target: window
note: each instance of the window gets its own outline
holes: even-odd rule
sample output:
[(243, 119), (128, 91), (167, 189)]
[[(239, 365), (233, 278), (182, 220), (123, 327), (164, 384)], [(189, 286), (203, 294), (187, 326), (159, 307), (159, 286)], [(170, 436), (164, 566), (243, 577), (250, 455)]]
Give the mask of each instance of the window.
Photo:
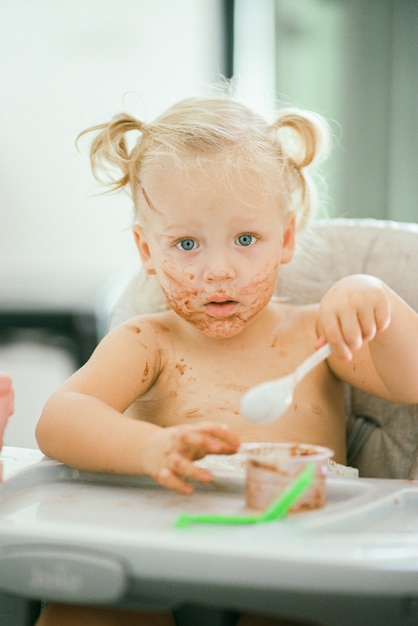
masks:
[(328, 214), (335, 215), (382, 218), (418, 222), (418, 140), (418, 36), (418, 3), (411, 0), (370, 0), (366, 2), (346, 0), (266, 0), (257, 4), (251, 0), (235, 0), (235, 17), (234, 73), (244, 98), (252, 105), (261, 105), (271, 111), (274, 101), (286, 105), (290, 104), (318, 111), (330, 121), (334, 134), (334, 150), (323, 171), (329, 188)]

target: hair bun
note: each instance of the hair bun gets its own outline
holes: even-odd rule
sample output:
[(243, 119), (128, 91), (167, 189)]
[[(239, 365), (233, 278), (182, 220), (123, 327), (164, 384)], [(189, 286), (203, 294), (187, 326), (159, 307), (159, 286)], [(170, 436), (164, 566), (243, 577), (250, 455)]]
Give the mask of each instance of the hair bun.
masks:
[(295, 166), (301, 169), (310, 165), (321, 161), (328, 155), (330, 145), (329, 138), (330, 136), (329, 127), (325, 119), (321, 116), (313, 112), (300, 109), (282, 109), (273, 125), (277, 130), (279, 138), (282, 148), (286, 155), (294, 162)]

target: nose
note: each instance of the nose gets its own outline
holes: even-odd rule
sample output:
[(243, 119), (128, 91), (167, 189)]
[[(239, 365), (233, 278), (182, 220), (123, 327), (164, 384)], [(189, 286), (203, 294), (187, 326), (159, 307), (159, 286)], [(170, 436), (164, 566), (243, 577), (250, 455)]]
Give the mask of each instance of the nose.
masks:
[(227, 255), (216, 254), (211, 256), (203, 273), (204, 280), (208, 282), (212, 282), (235, 279), (236, 272)]

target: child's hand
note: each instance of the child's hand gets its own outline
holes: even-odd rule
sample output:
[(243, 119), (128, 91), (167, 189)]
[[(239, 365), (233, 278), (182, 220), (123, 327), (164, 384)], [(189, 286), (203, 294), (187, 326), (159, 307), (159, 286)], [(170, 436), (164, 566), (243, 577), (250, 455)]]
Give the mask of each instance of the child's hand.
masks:
[(240, 443), (237, 437), (225, 425), (215, 422), (203, 421), (193, 425), (180, 425), (167, 428), (162, 428), (149, 437), (147, 444), (148, 453), (144, 457), (145, 472), (150, 475), (160, 484), (185, 494), (193, 493), (193, 486), (187, 481), (191, 479), (200, 482), (208, 482), (212, 481), (212, 475), (209, 471), (194, 464), (193, 461), (202, 458), (208, 454), (232, 454), (236, 452)]
[(342, 279), (335, 283), (323, 297), (320, 303), (319, 318), (319, 326), (320, 338), (317, 343), (317, 348), (328, 340), (335, 355), (346, 360), (351, 360), (354, 351), (360, 348), (364, 343), (372, 340), (380, 332), (386, 329), (390, 323), (391, 315), (390, 301), (384, 283), (375, 277), (364, 275), (353, 275)]
[(2, 448), (4, 431), (6, 427), (8, 419), (12, 414), (14, 409), (14, 394), (11, 377), (0, 371), (0, 452)]

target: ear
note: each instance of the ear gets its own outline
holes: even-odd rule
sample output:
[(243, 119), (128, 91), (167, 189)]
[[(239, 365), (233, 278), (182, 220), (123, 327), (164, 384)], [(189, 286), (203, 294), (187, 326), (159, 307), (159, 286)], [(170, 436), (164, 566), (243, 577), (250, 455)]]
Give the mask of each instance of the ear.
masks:
[(285, 229), (283, 235), (283, 244), (281, 260), (281, 264), (289, 263), (292, 259), (294, 255), (295, 247), (295, 232), (296, 228), (295, 223), (295, 216), (290, 213), (286, 218)]
[(152, 262), (151, 257), (149, 246), (145, 237), (144, 231), (142, 227), (138, 225), (134, 225), (133, 229), (133, 233), (135, 241), (143, 266), (145, 270), (148, 274), (156, 274), (155, 269)]

